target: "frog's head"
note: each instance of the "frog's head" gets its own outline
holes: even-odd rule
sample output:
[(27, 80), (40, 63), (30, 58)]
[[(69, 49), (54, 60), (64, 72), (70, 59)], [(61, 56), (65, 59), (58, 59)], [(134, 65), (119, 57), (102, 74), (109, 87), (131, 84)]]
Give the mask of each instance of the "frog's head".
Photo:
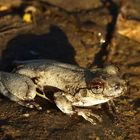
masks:
[(96, 75), (98, 76), (93, 77), (93, 78), (89, 83), (88, 85), (90, 90), (92, 91), (92, 93), (97, 95), (98, 97), (98, 94), (104, 96), (102, 97), (110, 98), (114, 98), (119, 96), (123, 94), (126, 90), (126, 84), (125, 80), (121, 79), (119, 75), (119, 71), (118, 68), (112, 65), (108, 65), (110, 66), (106, 66), (101, 72), (100, 70), (98, 74)]
[(80, 100), (82, 101), (81, 104), (81, 106), (83, 102), (83, 106), (95, 105), (98, 104), (106, 102), (109, 100), (113, 99), (113, 98), (121, 96), (126, 90), (126, 84), (125, 80), (124, 80), (120, 78), (118, 68), (114, 66), (110, 65), (111, 66), (108, 66), (103, 69), (99, 69), (96, 71), (94, 71), (94, 74), (92, 78), (87, 84), (87, 88), (83, 90), (79, 91), (79, 95), (78, 95)]

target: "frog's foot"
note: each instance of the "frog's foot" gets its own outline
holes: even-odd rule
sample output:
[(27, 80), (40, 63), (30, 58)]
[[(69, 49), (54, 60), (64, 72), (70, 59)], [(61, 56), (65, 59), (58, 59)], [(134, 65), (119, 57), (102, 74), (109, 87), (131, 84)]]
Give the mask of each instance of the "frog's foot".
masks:
[(113, 100), (111, 100), (108, 102), (107, 103), (109, 110), (109, 112), (112, 114), (116, 113), (118, 110)]
[(108, 107), (109, 111), (108, 113), (110, 113), (107, 115), (111, 115), (110, 116), (112, 120), (112, 121), (117, 120), (119, 119), (117, 115), (118, 111), (117, 105), (116, 107), (115, 104), (113, 100), (109, 100), (111, 101), (107, 102)]
[(96, 125), (96, 123), (95, 119), (92, 118), (96, 118), (99, 122), (102, 122), (102, 118), (99, 116), (95, 114), (93, 114), (93, 112), (91, 110), (87, 109), (76, 109), (76, 111), (78, 115), (83, 117), (84, 119), (88, 121), (94, 125)]
[(18, 98), (16, 95), (12, 94), (6, 90), (4, 90), (3, 93), (3, 95), (10, 99), (12, 101), (14, 101), (23, 106), (30, 108), (37, 108), (39, 110), (43, 109), (42, 108), (39, 104), (35, 103), (33, 99), (30, 99), (26, 97), (23, 97), (23, 99)]
[(28, 100), (22, 101), (24, 100), (21, 100), (17, 101), (17, 103), (28, 108), (36, 108), (38, 110), (42, 110), (42, 107), (33, 100)]

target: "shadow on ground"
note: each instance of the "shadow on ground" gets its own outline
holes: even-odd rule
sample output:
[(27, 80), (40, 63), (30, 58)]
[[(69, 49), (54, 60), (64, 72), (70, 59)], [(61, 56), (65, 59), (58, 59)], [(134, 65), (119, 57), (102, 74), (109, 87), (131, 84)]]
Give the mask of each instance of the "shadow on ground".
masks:
[(75, 52), (73, 48), (69, 42), (67, 37), (66, 35), (59, 27), (55, 26), (51, 26), (50, 29), (49, 33), (44, 34), (40, 35), (30, 34), (25, 34), (17, 36), (9, 41), (5, 50), (3, 51), (1, 61), (1, 66), (2, 70), (8, 71), (12, 70), (12, 62), (15, 60), (20, 60), (39, 59), (54, 59), (60, 61), (69, 63), (76, 64), (75, 59), (74, 61)]

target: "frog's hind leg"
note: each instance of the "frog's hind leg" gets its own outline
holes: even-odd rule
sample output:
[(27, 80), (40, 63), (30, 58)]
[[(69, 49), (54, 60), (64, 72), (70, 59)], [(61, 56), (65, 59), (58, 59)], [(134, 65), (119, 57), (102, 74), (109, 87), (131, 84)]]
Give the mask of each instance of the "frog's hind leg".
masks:
[(0, 84), (1, 90), (0, 91), (4, 96), (8, 98), (12, 101), (14, 101), (23, 106), (30, 108), (34, 108), (34, 107), (38, 109), (39, 110), (43, 109), (42, 108), (39, 104), (36, 103), (32, 100), (22, 100), (18, 98), (18, 97), (11, 93), (7, 90), (6, 89), (5, 87)]
[(8, 98), (13, 101), (17, 102), (19, 104), (28, 108), (32, 108), (30, 109), (35, 108), (38, 110), (42, 110), (42, 107), (38, 104), (32, 99), (33, 100), (29, 100), (25, 99), (27, 100), (22, 100), (15, 96), (16, 95), (10, 94), (10, 96)]
[(12, 101), (14, 101), (23, 106), (30, 108), (34, 108), (34, 107), (38, 109), (39, 110), (41, 110), (42, 109), (39, 104), (35, 103), (33, 99), (30, 99), (30, 100), (26, 98), (25, 99), (21, 99), (19, 98), (15, 95), (10, 92), (9, 91), (6, 87), (1, 81), (0, 84), (0, 93), (11, 100)]
[(42, 107), (33, 100), (22, 100), (15, 96), (15, 95), (8, 93), (8, 96), (7, 97), (11, 100), (17, 102), (19, 104), (28, 108), (32, 108), (30, 109), (35, 108), (39, 110), (42, 110)]
[(4, 86), (2, 82), (0, 82), (0, 93), (11, 100), (17, 102), (19, 101), (19, 98), (14, 95), (8, 91), (6, 87)]
[(19, 100), (18, 103), (19, 104), (28, 108), (36, 108), (38, 110), (42, 110), (42, 107), (37, 103), (33, 100), (28, 100), (22, 101), (24, 100)]

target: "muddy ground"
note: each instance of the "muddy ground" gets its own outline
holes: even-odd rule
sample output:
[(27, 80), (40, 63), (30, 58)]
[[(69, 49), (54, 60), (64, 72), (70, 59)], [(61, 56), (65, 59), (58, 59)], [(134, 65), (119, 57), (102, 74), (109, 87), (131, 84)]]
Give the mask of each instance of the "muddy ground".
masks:
[[(128, 90), (124, 95), (114, 100), (117, 108), (116, 113), (110, 113), (106, 104), (102, 104), (102, 108), (98, 109), (92, 106), (94, 112), (95, 112), (103, 118), (103, 122), (99, 123), (95, 126), (86, 121), (82, 117), (74, 116), (68, 116), (64, 114), (53, 105), (46, 102), (40, 99), (36, 99), (43, 107), (42, 111), (33, 110), (25, 108), (13, 102), (2, 96), (0, 98), (0, 140), (66, 140), (64, 139), (72, 140), (140, 140), (140, 57), (140, 29), (140, 14), (139, 6), (140, 0), (118, 0), (96, 1), (88, 0), (75, 1), (73, 0), (64, 1), (66, 0), (41, 0), (37, 1), (33, 0), (29, 1), (16, 0), (13, 2), (9, 0), (0, 0), (0, 57), (1, 55), (0, 66), (0, 70), (10, 72), (14, 67), (12, 63), (15, 60), (44, 59), (53, 59), (64, 62), (79, 65), (79, 66), (89, 68), (93, 66), (98, 67), (102, 67), (107, 64), (114, 64), (119, 67), (123, 78), (127, 80)], [(131, 28), (129, 35), (125, 32), (119, 34), (122, 30), (121, 26), (128, 23), (125, 27), (126, 30)], [(134, 24), (129, 24), (130, 21), (137, 23), (138, 30)], [(135, 34), (131, 36), (132, 31)], [(126, 20), (121, 20), (121, 17)]]

